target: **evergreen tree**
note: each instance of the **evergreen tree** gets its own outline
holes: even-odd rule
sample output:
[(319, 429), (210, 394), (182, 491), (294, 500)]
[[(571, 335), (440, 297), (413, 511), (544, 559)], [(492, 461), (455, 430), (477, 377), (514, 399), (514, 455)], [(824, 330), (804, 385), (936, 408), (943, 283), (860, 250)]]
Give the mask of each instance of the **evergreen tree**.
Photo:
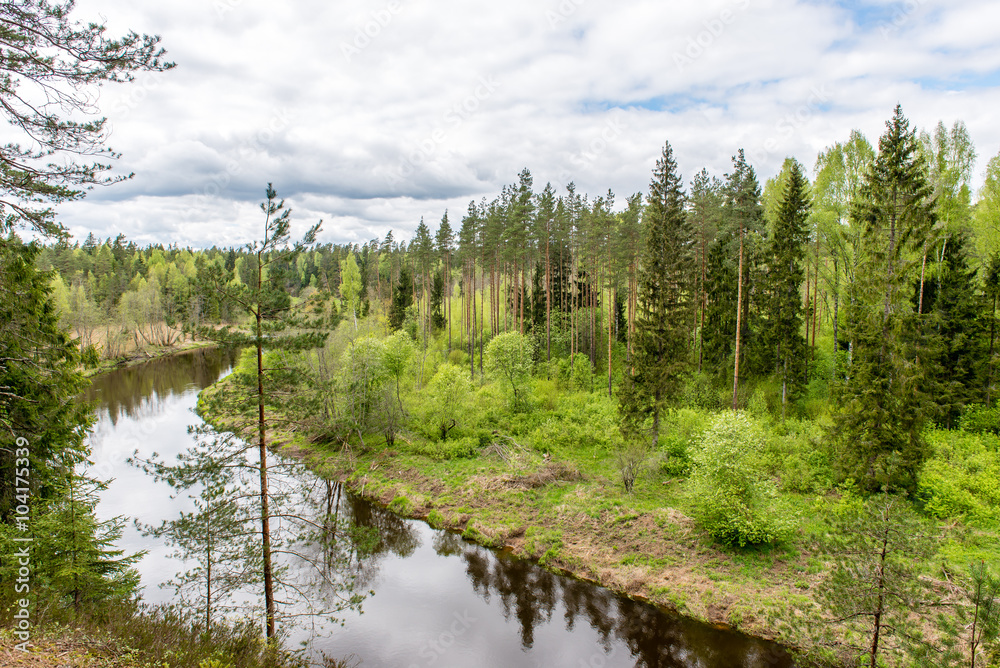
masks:
[[(958, 234), (948, 239), (944, 247), (943, 266), (937, 269), (938, 280), (926, 283), (923, 296), (926, 314), (920, 316), (918, 337), (923, 351), (922, 364), (925, 369), (926, 393), (933, 408), (933, 418), (947, 428), (952, 428), (968, 404), (978, 403), (985, 373), (987, 355), (985, 329), (982, 314), (987, 312), (987, 306), (976, 290), (976, 272), (968, 266), (966, 250), (968, 243), (964, 234)], [(915, 292), (915, 300), (919, 298), (919, 284)]]
[[(288, 248), (291, 210), (286, 208), (269, 182), (265, 192), (266, 200), (260, 205), (264, 218), (264, 238), (247, 245), (247, 256), (253, 259), (254, 273), (249, 281), (236, 286), (228, 282), (216, 271), (211, 278), (222, 299), (235, 305), (253, 319), (253, 332), (249, 334), (226, 328), (219, 330), (204, 328), (201, 333), (207, 338), (230, 344), (251, 346), (255, 349), (257, 366), (254, 387), (246, 398), (256, 408), (255, 426), (257, 434), (261, 534), (266, 631), (267, 639), (273, 642), (276, 637), (277, 602), (275, 598), (272, 556), (268, 482), (268, 453), (266, 405), (269, 398), (274, 402), (275, 394), (270, 386), (271, 380), (285, 371), (283, 365), (264, 365), (264, 350), (281, 351), (299, 351), (322, 347), (328, 333), (319, 331), (334, 324), (321, 318), (310, 321), (287, 314), (286, 300), (275, 296), (279, 294), (289, 298), (286, 290), (280, 289), (266, 279), (266, 269), (273, 263), (293, 261), (308, 245), (313, 244), (322, 223), (317, 223), (307, 231), (302, 241)], [(294, 328), (297, 333), (287, 333), (288, 328)]]
[(683, 375), (690, 369), (690, 351), (689, 328), (694, 306), (694, 264), (692, 254), (693, 236), (684, 208), (685, 197), (671, 147), (668, 141), (654, 170), (643, 223), (645, 235), (639, 274), (639, 310), (637, 326), (635, 365), (637, 374), (629, 381), (635, 385), (621, 397), (620, 408), (627, 431), (636, 431), (646, 414), (652, 418), (652, 439), (654, 447), (658, 441), (661, 411), (680, 396)]
[(774, 370), (782, 385), (782, 414), (784, 418), (788, 401), (796, 398), (806, 379), (806, 342), (802, 334), (803, 314), (801, 291), (804, 278), (805, 247), (808, 237), (807, 221), (811, 207), (807, 181), (798, 162), (792, 161), (781, 199), (777, 209), (773, 232), (770, 240), (767, 288), (768, 292), (766, 346), (774, 365)]
[(16, 470), (25, 464), (16, 465), (16, 449), (26, 447), (30, 450), (29, 460), (34, 494), (56, 489), (64, 468), (84, 461), (87, 453), (83, 439), (91, 421), (90, 407), (76, 399), (87, 383), (78, 369), (79, 352), (60, 325), (59, 316), (51, 299), (51, 275), (40, 271), (35, 267), (40, 248), (36, 244), (25, 245), (15, 235), (0, 239), (0, 521), (9, 521), (16, 504)]
[(408, 267), (404, 264), (400, 270), (399, 276), (389, 311), (389, 326), (391, 331), (397, 331), (401, 329), (405, 321), (407, 309), (413, 304), (413, 288), (412, 281)]
[(838, 407), (833, 434), (837, 447), (841, 476), (852, 477), (870, 491), (885, 487), (908, 490), (914, 489), (916, 475), (927, 453), (922, 434), (927, 416), (917, 359), (908, 345), (915, 322), (908, 291), (919, 274), (919, 256), (934, 221), (928, 183), (914, 133), (898, 105), (879, 143), (879, 153), (871, 170), (867, 173), (851, 214), (859, 233), (857, 268), (849, 289), (848, 337), (855, 344), (847, 379), (838, 388)]

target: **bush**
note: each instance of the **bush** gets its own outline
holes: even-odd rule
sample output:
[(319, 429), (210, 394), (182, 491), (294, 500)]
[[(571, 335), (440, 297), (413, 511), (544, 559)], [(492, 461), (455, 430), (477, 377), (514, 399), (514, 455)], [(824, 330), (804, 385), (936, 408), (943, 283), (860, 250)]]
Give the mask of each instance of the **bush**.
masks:
[(742, 412), (727, 413), (721, 415), (700, 440), (700, 450), (693, 455), (689, 490), (695, 502), (694, 517), (698, 524), (718, 542), (732, 547), (778, 543), (786, 537), (792, 525), (777, 510), (775, 485), (766, 480), (765, 471), (758, 453), (762, 451), (764, 443), (760, 428)]
[(507, 332), (497, 336), (488, 343), (484, 352), (485, 369), (488, 375), (493, 378), (511, 393), (511, 405), (515, 410), (527, 407), (528, 383), (531, 377), (534, 350), (531, 338), (515, 332)]
[(688, 440), (676, 434), (667, 434), (660, 437), (659, 444), (661, 453), (660, 466), (661, 472), (670, 477), (684, 477), (690, 473), (691, 463)]
[(977, 404), (968, 406), (959, 421), (960, 429), (967, 432), (974, 433), (990, 433), (996, 435), (1000, 435), (1000, 410), (996, 407), (991, 407)]
[(940, 430), (929, 432), (927, 437), (934, 453), (925, 464), (918, 477), (917, 497), (923, 504), (925, 513), (940, 519), (964, 518), (975, 524), (1000, 520), (1000, 454), (996, 449), (996, 437), (990, 434), (973, 435)]
[(455, 459), (475, 457), (478, 453), (481, 439), (477, 436), (469, 436), (467, 437), (451, 439), (446, 441), (428, 442), (418, 445), (415, 450), (420, 454), (438, 461), (444, 461)]
[(446, 440), (457, 435), (451, 431), (458, 426), (460, 431), (464, 428), (471, 401), (472, 389), (466, 370), (450, 363), (443, 363), (428, 384), (423, 396), (428, 400), (424, 415), (424, 425), (426, 435), (436, 440)]

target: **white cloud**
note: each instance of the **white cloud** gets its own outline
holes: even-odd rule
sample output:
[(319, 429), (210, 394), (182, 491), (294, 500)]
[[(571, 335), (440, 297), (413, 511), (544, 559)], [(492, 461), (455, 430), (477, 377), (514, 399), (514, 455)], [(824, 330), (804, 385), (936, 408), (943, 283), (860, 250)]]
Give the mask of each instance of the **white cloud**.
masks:
[(612, 4), (583, 0), (513, 0), (500, 4), (417, 0), (269, 3), (258, 0), (183, 0), (171, 3), (80, 0), (75, 13), (81, 21), (107, 17), (110, 32), (159, 33), (178, 69), (102, 91), (101, 105), (114, 127), (111, 145), (124, 154), (117, 170), (136, 173), (135, 179), (59, 208), (61, 218), (78, 235), (114, 236), (120, 231), (138, 242), (234, 245), (254, 238), (259, 223), (256, 208), (269, 181), (287, 198), (301, 227), (325, 219), (323, 241), (362, 242), (394, 229), (397, 238), (407, 238), (422, 216), (436, 224), (447, 207), (458, 221), (471, 200), (494, 196), (527, 166), (539, 191), (547, 180), (560, 187), (570, 178), (593, 196), (613, 189), (620, 205), (630, 193), (643, 190), (665, 139), (671, 141), (686, 181), (703, 167), (722, 175), (739, 147), (746, 147), (763, 182), (791, 154), (811, 168), (817, 151), (860, 127), (874, 143), (897, 101), (918, 127), (965, 119), (981, 156), (977, 174), (1000, 147), (1000, 132), (992, 114), (1000, 100), (1000, 22), (994, 2), (915, 0), (861, 5), (815, 0), (716, 0), (702, 4), (630, 0)]

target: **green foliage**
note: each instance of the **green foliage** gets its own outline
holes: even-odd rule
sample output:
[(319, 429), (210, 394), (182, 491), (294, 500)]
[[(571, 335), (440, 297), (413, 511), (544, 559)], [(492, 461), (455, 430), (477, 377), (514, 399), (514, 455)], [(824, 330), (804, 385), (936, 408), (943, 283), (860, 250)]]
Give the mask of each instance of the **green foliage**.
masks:
[(685, 197), (671, 146), (667, 142), (655, 167), (643, 219), (644, 227), (644, 244), (639, 263), (639, 307), (636, 323), (634, 373), (623, 386), (619, 398), (623, 429), (630, 437), (642, 431), (647, 416), (652, 417), (652, 442), (657, 442), (661, 412), (680, 398), (685, 376), (690, 370), (690, 326), (694, 310), (694, 235), (684, 207)]
[(980, 404), (972, 404), (967, 407), (959, 421), (959, 426), (961, 430), (972, 433), (988, 433), (1000, 436), (1000, 407), (996, 406), (987, 406)]
[(527, 404), (528, 385), (533, 367), (533, 343), (530, 337), (514, 332), (507, 332), (494, 337), (487, 345), (484, 353), (485, 361), (485, 369), (488, 375), (502, 384), (509, 393), (511, 407), (516, 410), (524, 410)]
[(933, 453), (924, 466), (918, 478), (917, 498), (923, 502), (925, 512), (934, 517), (942, 519), (952, 519), (963, 518), (976, 525), (991, 524), (1000, 519), (1000, 439), (990, 434), (965, 434), (960, 432), (935, 430), (928, 433), (928, 439)]
[(699, 450), (692, 457), (692, 471), (688, 489), (696, 508), (695, 519), (702, 528), (719, 543), (732, 547), (744, 547), (777, 543), (788, 537), (792, 525), (776, 502), (776, 494), (773, 484), (766, 479), (759, 455), (764, 445), (760, 427), (741, 412), (722, 413), (701, 438)]
[[(30, 467), (33, 491), (39, 490), (44, 498), (62, 479), (62, 466), (72, 467), (83, 460), (87, 453), (82, 439), (91, 420), (88, 405), (75, 399), (87, 383), (78, 370), (78, 350), (61, 328), (51, 297), (51, 276), (36, 269), (39, 247), (25, 244), (13, 236), (7, 239), (0, 238), (0, 378), (0, 521), (9, 521), (14, 504), (16, 469)], [(28, 463), (16, 464), (18, 448), (27, 449)]]
[(115, 183), (129, 177), (102, 176), (111, 166), (105, 162), (76, 163), (80, 156), (110, 158), (115, 155), (104, 145), (110, 133), (105, 118), (96, 115), (97, 88), (106, 82), (129, 82), (139, 72), (157, 72), (174, 66), (161, 60), (165, 52), (158, 47), (159, 37), (131, 32), (117, 39), (107, 35), (105, 23), (82, 23), (69, 17), (75, 4), (32, 0), (4, 6), (4, 41), (17, 55), (6, 59), (5, 84), (0, 92), (0, 106), (8, 133), (0, 153), (0, 189), (1, 195), (0, 237), (20, 225), (30, 226), (35, 232), (52, 237), (66, 235), (65, 227), (56, 222), (51, 204), (79, 199), (94, 185)]
[(928, 603), (924, 584), (919, 580), (917, 568), (934, 550), (933, 540), (905, 500), (890, 495), (876, 495), (861, 503), (852, 503), (846, 506), (836, 522), (828, 549), (834, 560), (830, 575), (822, 584), (820, 596), (833, 614), (859, 628), (867, 636), (865, 652), (869, 666), (878, 666), (880, 654), (900, 655), (905, 651), (920, 650), (907, 642), (919, 637), (910, 614), (922, 610)]
[(1000, 579), (991, 573), (983, 561), (969, 565), (969, 580), (965, 590), (969, 605), (961, 610), (968, 629), (968, 641), (972, 668), (977, 665), (977, 660), (981, 658), (989, 662), (985, 651), (995, 644), (1000, 634)]
[(532, 526), (526, 529), (524, 549), (531, 556), (537, 559), (540, 566), (546, 567), (559, 557), (559, 553), (564, 544), (562, 531), (558, 529), (550, 529)]
[(922, 434), (928, 416), (922, 367), (913, 360), (920, 357), (910, 349), (915, 318), (910, 302), (910, 287), (919, 277), (921, 248), (934, 222), (930, 188), (913, 131), (898, 105), (880, 140), (878, 158), (866, 174), (850, 216), (860, 232), (857, 250), (857, 265), (849, 289), (846, 335), (854, 343), (850, 367), (837, 392), (838, 408), (831, 436), (836, 445), (841, 479), (853, 478), (871, 493), (884, 488), (912, 492), (927, 451)]
[(479, 435), (450, 438), (446, 441), (436, 441), (422, 442), (415, 446), (414, 451), (436, 461), (446, 461), (456, 459), (472, 458), (479, 454), (481, 439)]
[(445, 362), (438, 367), (437, 371), (428, 384), (423, 395), (426, 400), (424, 418), (427, 427), (428, 435), (443, 441), (448, 439), (452, 430), (457, 428), (461, 433), (466, 427), (466, 416), (469, 410), (472, 393), (472, 387), (465, 369)]

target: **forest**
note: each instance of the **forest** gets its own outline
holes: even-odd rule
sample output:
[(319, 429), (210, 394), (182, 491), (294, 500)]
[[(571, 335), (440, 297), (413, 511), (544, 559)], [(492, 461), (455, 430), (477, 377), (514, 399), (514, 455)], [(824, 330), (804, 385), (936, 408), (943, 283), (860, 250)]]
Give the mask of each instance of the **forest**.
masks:
[[(1000, 281), (1000, 155), (990, 159), (983, 189), (972, 191), (976, 150), (963, 122), (918, 132), (897, 106), (876, 146), (858, 131), (821, 152), (811, 170), (792, 158), (762, 186), (742, 150), (722, 177), (701, 170), (685, 183), (670, 144), (663, 146), (647, 192), (624, 197), (536, 187), (528, 168), (491, 200), (472, 201), (459, 221), (444, 211), (435, 229), (421, 218), (412, 239), (397, 241), (393, 232), (360, 245), (315, 244), (315, 227), (302, 242), (288, 247), (288, 210), (269, 184), (266, 192), (264, 242), (206, 249), (135, 245), (124, 237), (25, 246), (57, 322), (79, 345), (81, 366), (96, 368), (139, 353), (199, 338), (251, 346), (233, 375), (203, 395), (202, 413), (222, 428), (260, 434), (260, 444), (291, 444), (322, 469), (401, 514), (422, 517), (486, 545), (509, 546), (549, 567), (589, 576), (603, 569), (641, 568), (649, 579), (639, 590), (654, 601), (693, 616), (780, 638), (820, 664), (996, 666), (1000, 516), (1000, 414), (996, 406), (996, 310)], [(658, 574), (707, 550), (719, 557), (698, 576), (666, 587)], [(578, 547), (608, 524), (621, 523), (620, 545), (583, 555)], [(726, 591), (743, 602), (713, 618), (711, 599)], [(423, 481), (391, 473), (386, 462), (420, 472)], [(571, 496), (596, 522), (566, 514)], [(642, 539), (641, 518), (653, 518), (658, 537)], [(268, 636), (281, 612), (267, 605)]]

